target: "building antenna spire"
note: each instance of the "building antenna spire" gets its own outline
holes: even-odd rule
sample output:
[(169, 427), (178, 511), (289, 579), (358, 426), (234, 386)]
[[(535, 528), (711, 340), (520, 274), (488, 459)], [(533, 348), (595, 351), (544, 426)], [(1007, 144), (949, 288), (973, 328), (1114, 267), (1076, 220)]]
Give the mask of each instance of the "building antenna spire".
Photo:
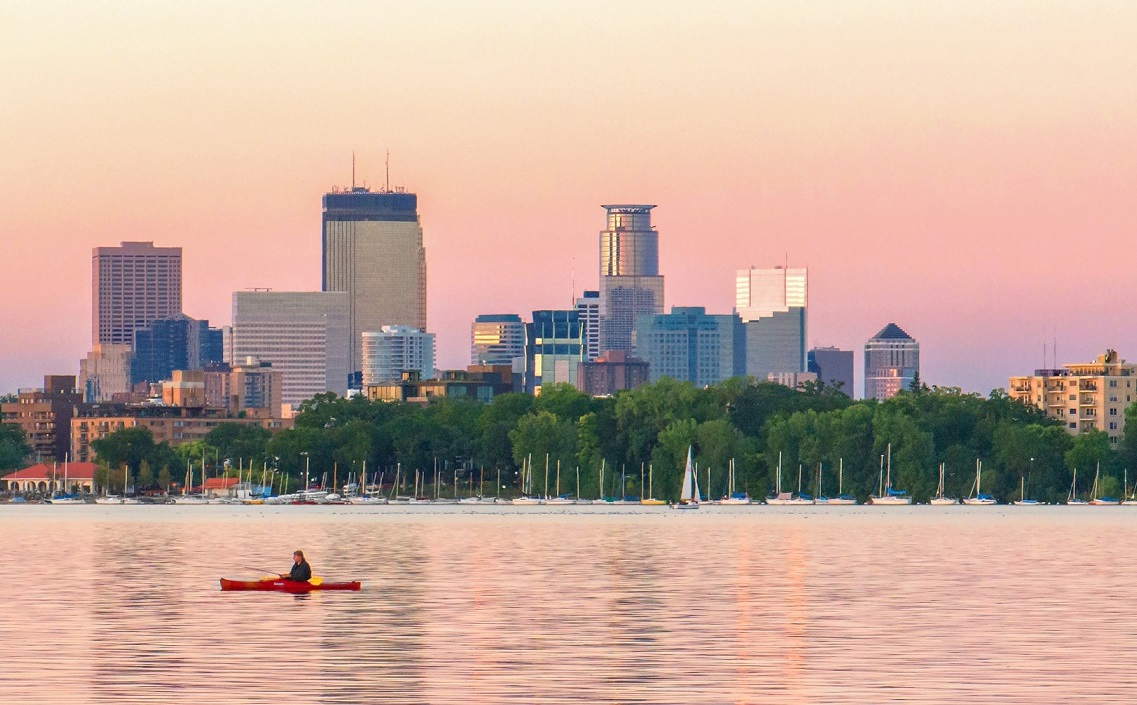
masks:
[(356, 157), (355, 150), (353, 150), (352, 157), (352, 190), (355, 191), (356, 177)]
[(570, 305), (575, 307), (576, 303), (575, 288), (575, 256), (571, 260), (571, 296)]
[(385, 191), (390, 192), (389, 165), (389, 148), (386, 152), (385, 165)]

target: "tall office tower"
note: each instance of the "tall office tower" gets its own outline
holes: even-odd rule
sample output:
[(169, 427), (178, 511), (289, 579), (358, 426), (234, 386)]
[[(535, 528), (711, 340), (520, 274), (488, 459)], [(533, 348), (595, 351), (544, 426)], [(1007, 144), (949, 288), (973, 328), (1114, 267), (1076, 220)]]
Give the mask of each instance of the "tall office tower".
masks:
[(632, 349), (632, 333), (639, 315), (662, 313), (664, 304), (664, 278), (659, 275), (658, 254), (658, 232), (651, 226), (650, 213), (655, 205), (603, 205), (607, 212), (607, 228), (600, 233), (600, 330), (599, 351)]
[(851, 397), (854, 395), (854, 356), (853, 351), (842, 350), (835, 347), (822, 347), (811, 349), (808, 353), (808, 371), (816, 374), (819, 381), (829, 386), (835, 386), (843, 393)]
[(582, 292), (582, 296), (576, 300), (576, 309), (579, 313), (581, 322), (584, 326), (585, 346), (585, 359), (587, 363), (597, 360), (600, 356), (600, 291), (587, 291)]
[(376, 331), (387, 325), (400, 325), (426, 330), (427, 318), (426, 295), (426, 260), (422, 229), (417, 211), (417, 195), (399, 190), (371, 192), (368, 188), (354, 187), (349, 191), (327, 193), (323, 197), (323, 291), (348, 292), (349, 337), (347, 342), (350, 368), (355, 382), (361, 369), (361, 332)]
[(887, 399), (908, 388), (919, 373), (919, 343), (894, 323), (889, 323), (875, 336), (867, 341), (864, 347), (864, 394), (866, 399)]
[(187, 316), (182, 315), (172, 318), (153, 321), (145, 327), (135, 331), (131, 369), (131, 384), (154, 383), (170, 379), (174, 370), (198, 370), (223, 361), (223, 338), (221, 329), (210, 328), (207, 320), (196, 320)]
[(93, 249), (92, 257), (93, 275), (92, 280), (93, 296), (92, 343), (133, 346), (134, 331), (156, 320), (174, 317), (182, 313), (182, 249), (178, 247), (155, 248), (152, 242), (122, 242), (119, 247), (98, 247)]
[(765, 381), (771, 375), (778, 377), (790, 373), (799, 373), (807, 371), (807, 305), (808, 301), (807, 272), (805, 268), (784, 268), (760, 269), (752, 268), (736, 272), (736, 301), (735, 310), (745, 326), (747, 353), (746, 375)]
[(526, 393), (539, 394), (543, 386), (560, 383), (566, 383), (576, 386), (579, 363), (585, 361), (584, 354), (585, 338), (579, 312), (575, 310), (541, 310), (533, 312), (533, 321), (526, 325), (526, 336), (524, 382)]
[(688, 381), (700, 388), (745, 374), (746, 351), (742, 323), (736, 314), (708, 315), (703, 307), (673, 307), (671, 313), (643, 316), (638, 320), (635, 338), (636, 355), (648, 362), (652, 382), (666, 376), (681, 381)]
[(348, 373), (348, 294), (344, 292), (299, 292), (243, 291), (233, 294), (233, 362), (240, 362), (250, 358), (271, 364), (273, 370), (282, 372), (282, 402), (294, 408), (314, 395), (331, 392), (341, 395), (346, 394)]
[(432, 379), (435, 375), (435, 334), (404, 326), (385, 326), (377, 331), (366, 331), (361, 334), (362, 376), (362, 386), (400, 380), (404, 372), (417, 372), (420, 379)]
[(525, 338), (525, 325), (518, 314), (486, 314), (477, 317), (471, 327), (471, 365), (512, 365), (514, 360), (524, 356)]

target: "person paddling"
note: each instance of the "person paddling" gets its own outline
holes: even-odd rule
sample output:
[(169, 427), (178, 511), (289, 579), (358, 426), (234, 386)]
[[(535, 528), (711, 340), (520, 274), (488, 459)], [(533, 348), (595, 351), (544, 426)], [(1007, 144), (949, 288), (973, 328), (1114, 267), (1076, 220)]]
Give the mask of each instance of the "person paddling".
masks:
[(294, 563), (289, 574), (280, 574), (280, 578), (298, 582), (306, 582), (310, 580), (312, 576), (311, 569), (301, 550), (296, 550), (293, 554)]

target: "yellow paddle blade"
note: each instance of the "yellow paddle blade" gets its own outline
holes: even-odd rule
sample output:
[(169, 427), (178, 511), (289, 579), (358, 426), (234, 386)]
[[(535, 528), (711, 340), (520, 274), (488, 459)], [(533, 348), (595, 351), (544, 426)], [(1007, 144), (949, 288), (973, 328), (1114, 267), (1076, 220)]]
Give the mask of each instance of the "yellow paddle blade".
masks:
[(308, 580), (309, 583), (316, 586), (321, 585), (323, 581), (322, 577), (314, 576)]

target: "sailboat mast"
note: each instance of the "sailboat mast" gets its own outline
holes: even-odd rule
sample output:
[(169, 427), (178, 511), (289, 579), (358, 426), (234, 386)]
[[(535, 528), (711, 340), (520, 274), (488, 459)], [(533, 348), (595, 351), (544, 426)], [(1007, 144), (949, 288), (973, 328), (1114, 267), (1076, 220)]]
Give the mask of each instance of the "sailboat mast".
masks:
[(777, 476), (776, 481), (776, 494), (780, 495), (782, 490), (781, 480), (782, 462), (782, 451), (779, 451), (778, 456)]

